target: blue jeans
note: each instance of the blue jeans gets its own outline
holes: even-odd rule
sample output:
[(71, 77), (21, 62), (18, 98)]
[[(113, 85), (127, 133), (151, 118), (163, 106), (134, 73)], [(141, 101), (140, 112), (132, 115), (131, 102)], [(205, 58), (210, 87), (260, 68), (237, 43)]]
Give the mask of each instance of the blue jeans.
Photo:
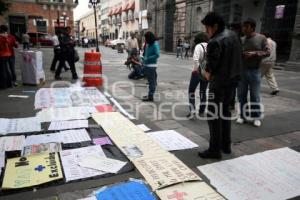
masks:
[(156, 89), (157, 83), (157, 76), (156, 67), (147, 67), (147, 65), (144, 69), (145, 76), (146, 76), (149, 83), (149, 88), (148, 97), (153, 97)]
[(13, 82), (16, 82), (16, 78), (15, 65), (15, 56), (10, 56), (8, 59), (9, 68), (11, 73), (11, 77)]
[(189, 87), (188, 91), (189, 95), (190, 112), (194, 112), (195, 110), (195, 92), (200, 82), (199, 92), (200, 98), (200, 104), (199, 113), (203, 113), (205, 111), (206, 105), (206, 91), (208, 84), (208, 82), (200, 79), (199, 74), (195, 73), (192, 73), (191, 75)]
[[(240, 104), (241, 116), (241, 118), (246, 119), (250, 117), (252, 119), (259, 119), (261, 116), (260, 98), (261, 82), (261, 73), (259, 69), (245, 69), (241, 77), (241, 81), (239, 82), (238, 91), (238, 96)], [(248, 99), (248, 89), (250, 92), (250, 110), (249, 112)]]
[(177, 47), (176, 49), (177, 55), (176, 56), (178, 59), (179, 55), (180, 55), (183, 60), (183, 56), (182, 47)]

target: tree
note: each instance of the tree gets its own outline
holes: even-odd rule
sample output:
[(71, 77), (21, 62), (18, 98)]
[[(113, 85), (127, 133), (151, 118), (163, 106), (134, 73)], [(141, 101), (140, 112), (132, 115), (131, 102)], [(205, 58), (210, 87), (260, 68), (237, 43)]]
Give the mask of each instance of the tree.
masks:
[(9, 8), (10, 4), (6, 1), (4, 0), (0, 0), (0, 15), (3, 15), (5, 11), (6, 12)]

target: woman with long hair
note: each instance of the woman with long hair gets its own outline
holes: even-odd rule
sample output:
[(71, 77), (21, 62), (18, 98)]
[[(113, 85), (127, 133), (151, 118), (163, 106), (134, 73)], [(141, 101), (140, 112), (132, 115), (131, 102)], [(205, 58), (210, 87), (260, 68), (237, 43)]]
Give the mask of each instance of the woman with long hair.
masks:
[(157, 66), (157, 62), (160, 55), (160, 50), (159, 45), (154, 34), (155, 33), (153, 33), (149, 31), (145, 35), (146, 46), (144, 54), (143, 62), (144, 66), (144, 72), (148, 80), (149, 84), (149, 90), (148, 95), (143, 97), (142, 100), (145, 101), (154, 101), (154, 94), (156, 89), (157, 83), (157, 71), (156, 73)]

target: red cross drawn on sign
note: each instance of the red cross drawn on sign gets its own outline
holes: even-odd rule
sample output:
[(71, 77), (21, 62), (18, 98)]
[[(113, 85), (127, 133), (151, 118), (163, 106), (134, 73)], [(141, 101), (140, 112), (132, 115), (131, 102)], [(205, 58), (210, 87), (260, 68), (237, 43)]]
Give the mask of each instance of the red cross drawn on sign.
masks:
[(168, 199), (169, 199), (184, 200), (184, 196), (186, 196), (188, 195), (184, 192), (179, 192), (176, 190), (174, 190), (172, 195), (168, 195)]

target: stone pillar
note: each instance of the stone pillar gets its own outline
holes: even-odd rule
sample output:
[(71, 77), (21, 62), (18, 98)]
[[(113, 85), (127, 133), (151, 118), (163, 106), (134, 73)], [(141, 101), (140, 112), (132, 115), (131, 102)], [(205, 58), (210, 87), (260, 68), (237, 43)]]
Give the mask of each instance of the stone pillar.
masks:
[(290, 70), (300, 71), (300, 2), (298, 1), (296, 17), (295, 18), (295, 22), (293, 34), (292, 45), (290, 53), (290, 57), (288, 61), (285, 64), (285, 69)]
[(173, 50), (173, 46), (170, 44), (173, 44), (174, 23), (175, 3), (175, 0), (167, 0), (165, 6), (165, 22), (164, 39), (164, 44), (165, 42), (164, 50), (167, 51), (172, 52)]

